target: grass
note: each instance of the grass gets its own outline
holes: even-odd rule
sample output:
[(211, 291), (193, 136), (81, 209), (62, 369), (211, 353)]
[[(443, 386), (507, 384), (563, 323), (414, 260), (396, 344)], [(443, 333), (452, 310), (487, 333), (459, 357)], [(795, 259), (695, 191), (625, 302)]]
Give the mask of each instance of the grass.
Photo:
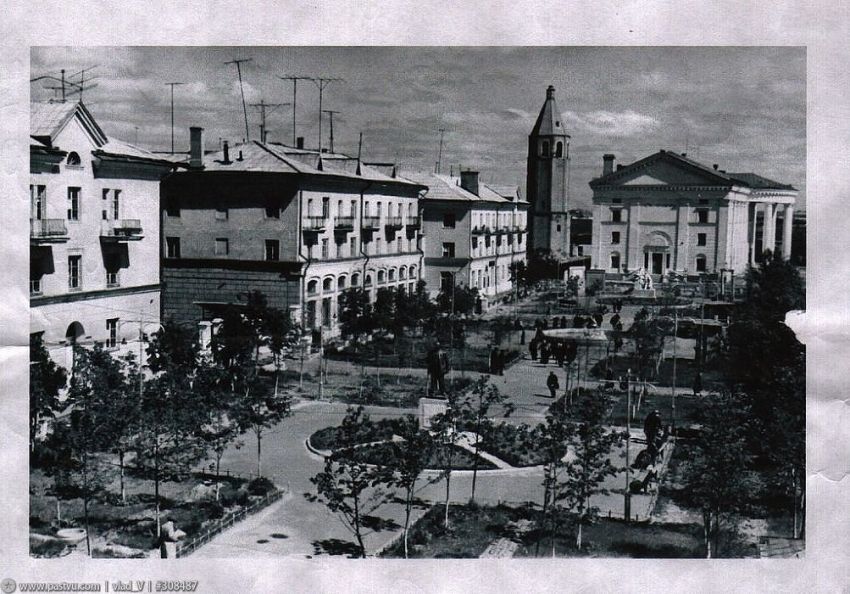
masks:
[[(392, 446), (388, 442), (360, 447), (354, 450), (356, 460), (370, 464), (379, 465), (384, 465), (392, 455)], [(472, 470), (474, 467), (476, 455), (458, 446), (452, 446), (452, 470)], [(447, 458), (442, 448), (432, 452), (426, 465), (428, 469), (445, 470), (449, 464)], [(496, 468), (493, 464), (478, 456), (478, 470), (486, 470)]]
[(501, 423), (482, 433), (480, 447), (482, 451), (497, 457), (515, 467), (521, 467), (536, 466), (545, 462), (544, 456), (539, 451), (524, 445), (523, 430), (527, 428), (506, 423)]
[[(676, 362), (676, 385), (678, 389), (691, 393), (694, 380), (697, 370), (694, 360), (677, 357)], [(637, 360), (629, 355), (618, 355), (609, 357), (607, 366), (611, 371), (614, 378), (625, 377), (629, 369), (634, 370), (639, 368)], [(657, 376), (647, 380), (655, 385), (669, 387), (673, 385), (673, 358), (665, 358), (659, 366)], [(704, 367), (702, 371), (702, 380), (703, 392), (717, 384), (724, 384), (724, 377), (718, 372), (708, 367)], [(606, 371), (606, 363), (604, 357), (591, 368), (591, 375), (596, 378), (604, 379)], [(655, 374), (654, 364), (653, 363), (650, 373)]]

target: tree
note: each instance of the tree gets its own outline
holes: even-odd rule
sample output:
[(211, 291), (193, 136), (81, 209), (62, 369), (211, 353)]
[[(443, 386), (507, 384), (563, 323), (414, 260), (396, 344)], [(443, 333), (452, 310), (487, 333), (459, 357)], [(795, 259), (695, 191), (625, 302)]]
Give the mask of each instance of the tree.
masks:
[(420, 429), (418, 421), (413, 415), (407, 415), (394, 422), (394, 431), (401, 439), (392, 441), (392, 455), (389, 461), (389, 469), (392, 474), (389, 480), (389, 485), (401, 488), (404, 493), (405, 517), (403, 536), (405, 558), (408, 558), (408, 541), (410, 520), (413, 503), (413, 497), (418, 479), (427, 467), (434, 445), (433, 439), (428, 431)]
[[(341, 336), (345, 339), (351, 340), (354, 348), (355, 355), (360, 355), (365, 339), (374, 329), (373, 309), (368, 293), (362, 287), (352, 287), (344, 291), (340, 296), (340, 305), (339, 324)], [(365, 360), (361, 355), (361, 371), (360, 396), (362, 399), (363, 379), (365, 372)]]
[(555, 499), (564, 501), (567, 509), (575, 513), (577, 527), (576, 546), (580, 551), (582, 545), (582, 525), (598, 515), (598, 508), (590, 504), (591, 496), (599, 494), (608, 494), (608, 490), (602, 486), (605, 479), (617, 473), (610, 459), (611, 449), (622, 441), (622, 435), (607, 428), (604, 424), (608, 416), (610, 408), (610, 396), (601, 390), (593, 392), (580, 390), (568, 412), (571, 419), (576, 425), (575, 429), (569, 436), (569, 445), (573, 455), (566, 462), (563, 483), (563, 490), (555, 495)]
[(788, 261), (780, 257), (774, 257), (770, 251), (766, 251), (762, 262), (756, 267), (752, 267), (748, 270), (747, 279), (747, 296), (746, 305), (749, 310), (747, 317), (762, 317), (779, 321), (783, 321), (787, 312), (794, 310), (804, 310), (806, 306), (805, 285), (796, 267)]
[(35, 450), (42, 423), (48, 419), (53, 419), (62, 407), (62, 403), (59, 399), (60, 392), (66, 385), (66, 372), (51, 359), (44, 345), (41, 333), (30, 334), (30, 365), (29, 369), (30, 385), (30, 448), (31, 454)]
[(706, 559), (717, 555), (718, 538), (724, 521), (733, 513), (740, 510), (754, 484), (748, 470), (751, 457), (746, 448), (746, 419), (749, 413), (742, 397), (726, 391), (709, 401), (699, 416), (703, 426), (690, 460), (684, 466), (685, 493), (702, 510)]
[[(257, 443), (257, 477), (261, 476), (262, 438), (265, 430), (275, 425), (291, 415), (291, 396), (279, 390), (279, 382), (276, 376), (274, 390), (270, 395), (265, 391), (262, 384), (256, 375), (239, 384), (236, 403), (234, 412), (239, 426), (246, 430), (253, 430)], [(242, 390), (244, 390), (244, 397), (239, 398)]]
[(368, 416), (364, 414), (362, 407), (350, 408), (337, 431), (336, 440), (337, 448), (332, 455), (326, 458), (324, 470), (310, 479), (316, 487), (317, 495), (308, 497), (320, 501), (326, 505), (331, 512), (339, 514), (345, 525), (355, 537), (360, 558), (366, 558), (366, 552), (363, 539), (364, 519), (386, 501), (386, 495), (380, 487), (387, 481), (386, 470), (358, 460), (356, 449), (360, 441), (359, 437), (370, 430), (371, 422)]
[(475, 312), (480, 302), (478, 288), (474, 287), (467, 287), (460, 285), (456, 285), (452, 287), (442, 287), (436, 299), (437, 308), (441, 312), (447, 314), (458, 314), (471, 315)]
[(446, 483), (445, 510), (444, 527), (449, 529), (449, 514), (451, 490), (451, 478), (453, 469), (454, 455), (455, 448), (460, 436), (457, 425), (461, 417), (460, 399), (462, 395), (454, 386), (450, 386), (446, 394), (447, 403), (445, 412), (434, 415), (431, 419), (431, 432), (438, 445), (437, 445), (440, 461), (443, 466)]
[(649, 371), (662, 351), (665, 337), (669, 331), (672, 331), (672, 324), (668, 324), (665, 320), (653, 316), (645, 306), (635, 314), (633, 323), (627, 332), (634, 344), (634, 356), (637, 364), (639, 378), (644, 379), (649, 378)]
[[(472, 428), (475, 436), (473, 445), (474, 451), (473, 472), (470, 502), (474, 502), (475, 496), (481, 439), (482, 433), (491, 427), (493, 423), (490, 417), (490, 410), (492, 406), (504, 403), (506, 398), (495, 385), (491, 384), (487, 376), (482, 376), (474, 382), (469, 390), (464, 392), (457, 400), (458, 413), (465, 424)], [(509, 416), (513, 410), (513, 405), (509, 403), (505, 406), (504, 417)]]

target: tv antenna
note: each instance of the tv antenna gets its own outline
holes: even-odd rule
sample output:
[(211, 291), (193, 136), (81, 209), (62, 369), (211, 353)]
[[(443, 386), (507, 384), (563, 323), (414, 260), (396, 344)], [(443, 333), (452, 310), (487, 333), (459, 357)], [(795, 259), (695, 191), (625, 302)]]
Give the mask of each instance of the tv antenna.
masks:
[(225, 65), (234, 64), (236, 65), (240, 89), (246, 133), (246, 141), (250, 141), (250, 137), (247, 114), (247, 110), (245, 101), (243, 83), (241, 72), (241, 64), (243, 63), (252, 61), (251, 57), (246, 59), (236, 59), (231, 61), (225, 62)]
[(261, 99), (260, 103), (256, 104), (249, 104), (251, 106), (259, 109), (261, 118), (260, 129), (260, 134), (261, 142), (265, 143), (268, 131), (266, 124), (267, 108), (269, 114), (277, 108), (290, 105), (289, 103), (268, 104)]
[(312, 80), (319, 90), (319, 155), (322, 151), (322, 110), (323, 93), (324, 89), (332, 82), (344, 82), (343, 78), (325, 77), (314, 77), (309, 79)]
[(279, 76), (279, 79), (293, 81), (292, 122), (292, 131), (293, 135), (292, 146), (296, 146), (297, 141), (296, 130), (296, 109), (297, 87), (297, 82), (300, 80), (313, 80), (311, 77), (290, 75), (288, 76)]
[(438, 159), (436, 163), (436, 173), (439, 174), (441, 173), (441, 164), (443, 148), (444, 133), (446, 130), (442, 128), (438, 129), (440, 133), (440, 139), (438, 153)]
[(164, 84), (171, 87), (171, 154), (173, 155), (175, 151), (174, 146), (174, 87), (177, 86), (187, 84), (183, 82), (170, 82)]
[(329, 149), (331, 153), (334, 153), (334, 137), (333, 118), (334, 114), (338, 114), (342, 112), (339, 111), (331, 110), (323, 110), (323, 113), (329, 114), (330, 128), (330, 145)]

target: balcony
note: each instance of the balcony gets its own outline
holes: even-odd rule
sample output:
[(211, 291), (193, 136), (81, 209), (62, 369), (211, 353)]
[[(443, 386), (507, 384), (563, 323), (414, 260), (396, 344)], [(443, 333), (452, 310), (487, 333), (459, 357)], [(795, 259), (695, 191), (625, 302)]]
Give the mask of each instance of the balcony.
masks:
[(119, 219), (117, 220), (107, 220), (101, 221), (101, 229), (100, 234), (101, 240), (114, 242), (142, 240), (142, 222), (138, 219)]
[(30, 235), (31, 243), (60, 243), (68, 241), (69, 237), (67, 228), (64, 219), (31, 219), (31, 231)]
[(488, 226), (480, 225), (482, 226), (477, 226), (473, 227), (472, 232), (472, 233), (476, 235), (480, 235), (484, 234), (488, 235), (492, 232)]
[(303, 229), (306, 232), (316, 233), (324, 231), (327, 225), (327, 219), (323, 216), (308, 216), (304, 218)]
[(362, 220), (362, 227), (364, 230), (368, 230), (372, 231), (380, 229), (380, 217), (376, 216), (364, 216)]
[(355, 218), (354, 216), (337, 216), (334, 220), (334, 231), (347, 232), (353, 231)]
[(417, 229), (421, 228), (421, 217), (417, 216), (407, 216), (405, 223), (408, 228), (412, 228)]
[(387, 229), (396, 230), (401, 229), (404, 225), (403, 221), (403, 217), (399, 216), (390, 216), (392, 217), (387, 217), (386, 221), (386, 225)]

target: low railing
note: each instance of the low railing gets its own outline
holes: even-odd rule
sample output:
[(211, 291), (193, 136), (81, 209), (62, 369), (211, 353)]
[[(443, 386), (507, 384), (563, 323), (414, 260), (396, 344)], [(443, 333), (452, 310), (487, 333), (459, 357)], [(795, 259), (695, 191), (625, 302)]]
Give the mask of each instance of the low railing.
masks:
[(409, 227), (413, 227), (417, 228), (421, 227), (421, 217), (417, 216), (407, 216), (405, 224)]
[(64, 219), (31, 219), (31, 238), (40, 239), (57, 239), (67, 237), (68, 233), (67, 227)]
[(380, 217), (376, 216), (364, 216), (362, 220), (362, 228), (367, 229), (371, 229), (375, 230), (380, 228)]
[(327, 219), (323, 216), (307, 216), (303, 224), (303, 229), (306, 231), (320, 231), (325, 229), (327, 224)]
[(268, 494), (259, 500), (247, 507), (239, 510), (226, 513), (220, 519), (213, 523), (202, 533), (189, 540), (179, 544), (177, 548), (177, 557), (186, 557), (216, 536), (228, 528), (274, 503), (282, 498), (286, 491), (279, 489)]
[(355, 216), (337, 216), (334, 220), (334, 228), (338, 230), (353, 230), (355, 220)]
[(387, 217), (386, 222), (386, 226), (392, 228), (400, 228), (404, 225), (402, 216), (390, 216), (392, 217)]
[(138, 219), (121, 219), (117, 220), (112, 220), (102, 221), (101, 228), (101, 236), (114, 239), (117, 238), (135, 238), (141, 235), (142, 231), (141, 221)]
[(491, 229), (487, 226), (481, 225), (482, 226), (477, 226), (473, 227), (472, 232), (474, 234), (489, 234), (491, 233)]

